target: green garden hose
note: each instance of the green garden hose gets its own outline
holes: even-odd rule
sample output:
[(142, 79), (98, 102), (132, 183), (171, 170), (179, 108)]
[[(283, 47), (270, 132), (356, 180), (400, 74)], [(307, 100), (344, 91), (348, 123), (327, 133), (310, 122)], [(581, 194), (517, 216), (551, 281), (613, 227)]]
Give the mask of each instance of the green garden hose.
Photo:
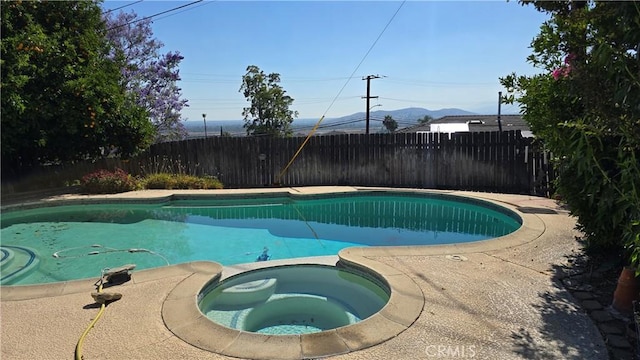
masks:
[[(85, 337), (98, 321), (102, 315), (106, 307), (106, 303), (102, 301), (99, 311), (97, 315), (85, 330), (79, 339), (75, 349), (75, 360), (83, 360), (82, 352), (82, 348)], [(102, 292), (104, 280), (104, 274), (107, 269), (103, 269), (101, 273), (101, 277), (96, 284), (98, 285), (97, 290), (98, 294)]]

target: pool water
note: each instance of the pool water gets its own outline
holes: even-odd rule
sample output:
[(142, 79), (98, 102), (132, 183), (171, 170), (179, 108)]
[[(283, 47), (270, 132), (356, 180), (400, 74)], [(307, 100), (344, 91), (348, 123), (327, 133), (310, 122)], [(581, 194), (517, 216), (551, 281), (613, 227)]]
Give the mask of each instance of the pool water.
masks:
[(369, 194), (304, 199), (286, 198), (179, 200), (163, 204), (148, 205), (134, 204), (102, 204), (57, 206), (2, 213), (1, 226), (2, 247), (9, 246), (29, 249), (37, 255), (38, 263), (22, 272), (18, 261), (3, 267), (0, 284), (5, 285), (46, 283), (99, 276), (102, 269), (132, 263), (137, 265), (136, 270), (198, 260), (209, 260), (228, 265), (258, 261), (337, 254), (343, 248), (355, 246), (385, 246), (445, 244), (475, 241), (502, 236), (517, 230), (521, 224), (519, 217), (508, 210), (476, 201), (457, 201), (455, 197)]

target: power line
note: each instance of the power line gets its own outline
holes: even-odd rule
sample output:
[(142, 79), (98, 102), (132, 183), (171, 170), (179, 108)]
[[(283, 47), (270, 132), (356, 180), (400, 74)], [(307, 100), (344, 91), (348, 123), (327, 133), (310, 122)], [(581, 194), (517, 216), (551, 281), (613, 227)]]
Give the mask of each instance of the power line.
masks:
[(405, 99), (389, 98), (385, 97), (381, 97), (379, 98), (383, 100), (396, 101), (402, 102), (417, 103), (424, 103), (424, 100), (419, 100)]
[(120, 28), (126, 26), (134, 24), (138, 22), (146, 20), (151, 19), (154, 17), (161, 15), (181, 9), (195, 4), (198, 3), (202, 2), (204, 0), (197, 0), (190, 3), (186, 4), (167, 10), (148, 16), (138, 19), (133, 20), (127, 23), (115, 26), (111, 28), (107, 29), (107, 31), (109, 31)]
[(473, 83), (451, 82), (427, 81), (426, 80), (422, 81), (418, 81), (415, 79), (411, 79), (387, 78), (388, 82), (401, 84), (405, 85), (420, 86), (426, 87), (441, 86), (480, 86), (495, 85), (495, 82), (481, 82)]
[[(211, 74), (197, 73), (183, 73), (181, 74), (187, 76), (187, 79), (182, 81), (193, 82), (206, 82), (229, 83), (234, 83), (239, 82), (240, 76), (232, 75)], [(320, 77), (316, 78), (312, 77), (288, 77), (282, 81), (288, 83), (324, 82), (339, 81), (343, 80), (350, 79), (349, 77)]]
[[(324, 130), (337, 127), (358, 123), (363, 122), (367, 119), (364, 118), (357, 118), (357, 119), (337, 121), (324, 124), (325, 125), (318, 126), (317, 130)], [(298, 132), (310, 130), (315, 127), (312, 125), (308, 125), (306, 126), (292, 127), (291, 131)], [(397, 125), (412, 126), (419, 124), (416, 122), (412, 122), (400, 121), (396, 120)], [(245, 136), (249, 137), (255, 137), (270, 136), (267, 134), (254, 134)], [(239, 132), (234, 132), (228, 133), (233, 136), (234, 135), (244, 136), (246, 134), (243, 132)], [(385, 119), (375, 118), (370, 119), (377, 122), (383, 122)]]
[[(207, 110), (211, 109), (215, 110), (237, 109), (245, 107), (247, 104), (246, 100), (226, 98), (190, 98), (189, 101), (196, 101), (203, 106), (188, 107), (192, 110)], [(323, 104), (329, 102), (333, 98), (296, 98), (296, 105), (306, 105)], [(348, 101), (361, 97), (359, 96), (349, 96), (335, 100), (338, 101)]]
[(365, 54), (355, 68), (349, 77), (349, 78), (338, 92), (334, 100), (328, 107), (323, 116), (324, 117), (332, 107), (335, 101), (341, 94), (360, 67), (363, 63), (387, 29), (398, 13), (403, 6), (407, 2), (404, 0), (397, 9), (378, 36), (369, 48)]
[(293, 78), (287, 77), (286, 82), (322, 82), (339, 81), (349, 79), (350, 81), (350, 78), (346, 77), (326, 78)]
[[(345, 120), (337, 122), (328, 123), (324, 125), (319, 126), (318, 129), (324, 129), (328, 128), (341, 126), (355, 123), (364, 121), (364, 119), (357, 119), (355, 120)], [(312, 126), (303, 126), (305, 127), (296, 128), (296, 130), (304, 130), (311, 129), (314, 127)]]
[(128, 4), (112, 9), (110, 9), (102, 13), (103, 14), (108, 14), (113, 11), (121, 9), (141, 2), (144, 0), (139, 0), (132, 3)]
[[(417, 121), (411, 122), (407, 121), (399, 120), (394, 119), (398, 125), (402, 125), (409, 126), (418, 125), (418, 123)], [(382, 122), (384, 122), (384, 119), (374, 118), (372, 118), (371, 121)]]
[(338, 92), (334, 99), (330, 104), (325, 112), (308, 135), (289, 162), (281, 171), (276, 178), (276, 184), (279, 184), (282, 177), (289, 167), (291, 165), (305, 145), (313, 133), (319, 126), (323, 120), (329, 110), (346, 87), (349, 82), (364, 61), (377, 43), (404, 4), (405, 4), (406, 0), (404, 0), (400, 5), (389, 21), (385, 26), (382, 31), (368, 50), (363, 57), (352, 73), (349, 78)]
[(208, 1), (200, 5), (196, 6), (192, 8), (183, 10), (176, 13), (161, 17), (154, 20), (155, 21), (161, 20), (166, 18), (180, 14), (184, 12), (194, 10), (200, 7), (208, 5), (217, 1), (218, 0), (211, 0), (213, 1)]
[[(341, 126), (347, 125), (359, 122), (363, 122), (364, 121), (363, 117), (355, 120), (348, 120), (336, 122), (329, 123), (324, 125), (318, 126), (317, 129), (326, 129)], [(291, 131), (292, 130), (297, 132), (301, 131), (310, 130), (316, 127), (313, 125), (308, 126), (296, 127), (292, 127)], [(255, 137), (270, 136), (267, 134), (252, 134), (247, 137)]]

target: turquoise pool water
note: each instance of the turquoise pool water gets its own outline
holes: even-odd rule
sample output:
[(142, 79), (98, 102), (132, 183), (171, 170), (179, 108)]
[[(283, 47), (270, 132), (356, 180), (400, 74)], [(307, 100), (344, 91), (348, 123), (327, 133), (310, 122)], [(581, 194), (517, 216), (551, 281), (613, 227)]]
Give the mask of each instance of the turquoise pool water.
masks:
[(75, 205), (48, 207), (3, 213), (1, 220), (2, 277), (0, 284), (5, 285), (45, 283), (100, 276), (100, 269), (134, 263), (141, 269), (198, 260), (211, 260), (227, 265), (257, 261), (337, 254), (343, 248), (354, 246), (386, 246), (443, 244), (476, 241), (505, 235), (519, 229), (520, 218), (510, 211), (488, 203), (449, 197), (375, 193), (301, 199), (289, 197), (245, 199), (178, 200), (163, 204), (116, 204)]

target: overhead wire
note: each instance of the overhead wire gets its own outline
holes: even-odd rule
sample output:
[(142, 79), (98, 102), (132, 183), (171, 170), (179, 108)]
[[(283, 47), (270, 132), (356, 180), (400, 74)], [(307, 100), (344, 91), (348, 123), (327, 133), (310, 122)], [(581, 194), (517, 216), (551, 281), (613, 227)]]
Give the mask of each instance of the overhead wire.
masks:
[(310, 138), (317, 129), (324, 119), (326, 115), (333, 106), (348, 84), (354, 76), (387, 29), (406, 2), (406, 0), (403, 0), (377, 37), (364, 55), (351, 74), (340, 89), (319, 120), (300, 146), (291, 159), (276, 177), (275, 182), (276, 184), (280, 184), (281, 178), (295, 160)]
[(138, 3), (142, 2), (144, 0), (139, 0), (132, 3), (124, 5), (121, 6), (116, 8), (110, 9), (102, 13), (103, 14), (108, 14), (113, 11), (122, 9), (126, 7), (131, 6)]
[(404, 99), (391, 98), (385, 97), (379, 97), (380, 100), (382, 100), (396, 101), (403, 102), (418, 103), (422, 103), (425, 101), (423, 100)]
[[(246, 100), (242, 99), (226, 98), (192, 98), (189, 100), (196, 100), (204, 102), (211, 102), (225, 104), (246, 104)], [(308, 98), (296, 98), (296, 103), (312, 104), (328, 102), (334, 98), (318, 97), (310, 97)], [(339, 99), (338, 101), (342, 101), (354, 99), (361, 97), (358, 95), (354, 95), (350, 96), (346, 96)]]
[[(319, 126), (318, 129), (324, 129), (334, 127), (342, 126), (359, 122), (366, 120), (363, 117), (362, 119), (348, 120), (341, 121), (337, 122), (328, 123), (322, 126)], [(313, 128), (313, 126), (305, 126), (301, 127), (295, 129), (299, 131), (301, 130), (305, 130)]]
[[(321, 124), (323, 125), (318, 126), (316, 130), (324, 130), (347, 125), (365, 122), (367, 120), (363, 117), (349, 120), (344, 120)], [(260, 137), (270, 136), (267, 134), (256, 134), (246, 135), (245, 132), (239, 131), (229, 132), (227, 131), (228, 134), (232, 136)], [(302, 132), (313, 129), (316, 125), (310, 125), (306, 126), (302, 126), (293, 128), (292, 131), (297, 132)], [(400, 120), (395, 121), (400, 125), (408, 126), (412, 126), (419, 125), (417, 121), (413, 122)], [(373, 117), (369, 120), (383, 123), (384, 119)]]
[[(316, 128), (315, 130), (325, 129), (347, 125), (365, 121), (364, 117), (353, 120), (347, 120), (333, 123), (335, 122), (315, 127), (318, 124), (310, 126), (305, 126), (297, 127), (291, 130), (298, 131), (303, 131)], [(267, 134), (251, 134), (246, 137), (261, 137), (270, 136)]]
[(156, 21), (162, 20), (166, 18), (180, 14), (187, 11), (191, 11), (201, 7), (204, 6), (208, 5), (217, 1), (218, 0), (210, 0), (212, 1), (207, 1), (197, 6), (187, 9), (177, 12), (176, 13), (164, 16), (154, 19), (154, 23)]
[(378, 42), (398, 13), (403, 6), (407, 2), (404, 0), (399, 6), (384, 27), (367, 51), (355, 68), (347, 80), (344, 84), (340, 89), (332, 102), (328, 107), (323, 116), (324, 117), (332, 107), (335, 101), (341, 94), (359, 69), (375, 46)]
[(152, 15), (146, 16), (142, 18), (133, 20), (128, 22), (124, 24), (117, 25), (107, 29), (107, 31), (115, 30), (116, 29), (137, 23), (138, 22), (154, 18), (154, 17), (168, 13), (187, 7), (194, 5), (194, 4), (202, 2), (204, 0), (197, 0), (192, 2), (175, 7), (171, 9), (160, 12)]
[[(410, 126), (417, 125), (418, 123), (417, 121), (411, 122), (403, 120), (400, 120), (392, 119), (395, 120), (398, 125), (403, 125)], [(377, 118), (373, 117), (374, 118), (370, 118), (371, 121), (384, 122), (384, 119)]]
[(453, 86), (457, 87), (462, 86), (478, 86), (495, 85), (495, 82), (472, 82), (474, 83), (466, 82), (450, 82), (432, 81), (409, 79), (391, 78), (387, 77), (386, 81), (393, 83), (397, 83), (406, 85), (421, 86), (427, 87), (442, 86)]
[[(310, 82), (329, 81), (348, 80), (354, 77), (340, 76), (342, 77), (337, 77), (287, 77), (286, 80), (288, 82)], [(186, 72), (182, 75), (196, 76), (205, 78), (220, 78), (225, 79), (237, 81), (238, 75), (221, 74), (211, 73), (196, 73)], [(207, 79), (205, 80), (211, 80)]]

